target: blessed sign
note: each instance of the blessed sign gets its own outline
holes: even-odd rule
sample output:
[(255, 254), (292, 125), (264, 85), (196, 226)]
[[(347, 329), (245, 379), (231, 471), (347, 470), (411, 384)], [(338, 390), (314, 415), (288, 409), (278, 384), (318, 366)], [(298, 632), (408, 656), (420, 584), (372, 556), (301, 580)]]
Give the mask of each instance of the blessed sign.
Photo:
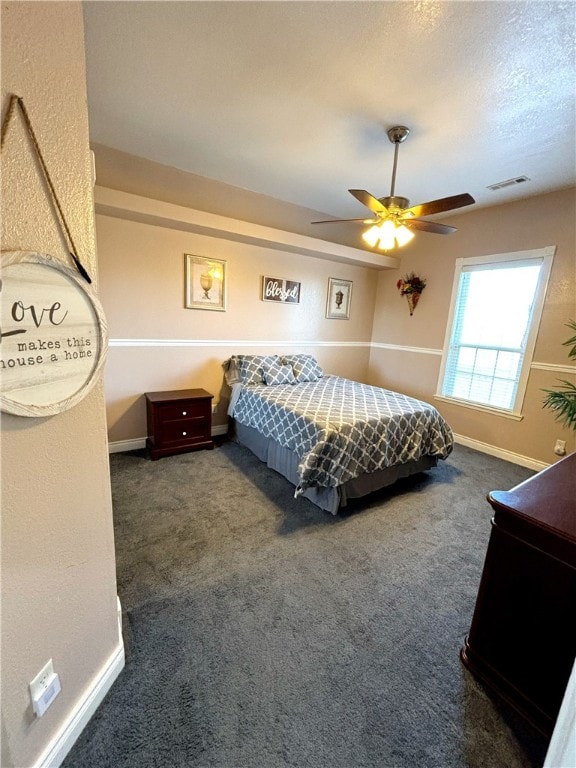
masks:
[(0, 407), (3, 412), (25, 416), (49, 416), (68, 410), (86, 395), (97, 379), (104, 362), (107, 343), (105, 318), (99, 302), (88, 286), (76, 272), (50, 256), (28, 251), (2, 252), (0, 291), (1, 322), (0, 331)]
[(300, 291), (301, 283), (294, 281), (285, 279), (269, 277), (262, 277), (262, 300), (267, 301), (298, 304), (300, 301)]

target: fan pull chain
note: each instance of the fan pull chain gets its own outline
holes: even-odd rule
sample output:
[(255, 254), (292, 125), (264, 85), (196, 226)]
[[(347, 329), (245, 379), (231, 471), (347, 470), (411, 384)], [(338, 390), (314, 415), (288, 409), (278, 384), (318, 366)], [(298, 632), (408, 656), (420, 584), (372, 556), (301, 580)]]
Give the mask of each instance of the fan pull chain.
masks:
[(0, 150), (3, 149), (9, 126), (15, 107), (19, 107), (39, 161), (44, 177), (50, 191), (58, 213), (57, 219), (60, 226), (64, 231), (69, 245), (69, 254), (73, 260), (79, 273), (89, 283), (93, 282), (85, 269), (76, 255), (77, 251), (70, 230), (68, 226), (59, 200), (45, 162), (29, 116), (22, 98), (12, 93), (6, 114), (2, 123), (0, 145)]

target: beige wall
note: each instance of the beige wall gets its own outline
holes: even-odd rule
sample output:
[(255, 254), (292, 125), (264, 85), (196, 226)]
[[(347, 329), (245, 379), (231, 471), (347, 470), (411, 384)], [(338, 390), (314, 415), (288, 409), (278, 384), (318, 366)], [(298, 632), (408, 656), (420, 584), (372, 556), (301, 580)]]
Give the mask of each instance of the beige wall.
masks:
[[(422, 234), (400, 253), (402, 268), (379, 270), (315, 258), (186, 231), (163, 219), (161, 204), (147, 200), (147, 208), (158, 206), (158, 215), (148, 214), (155, 224), (132, 220), (120, 213), (96, 216), (102, 286), (101, 298), (108, 316), (112, 343), (105, 376), (109, 440), (121, 446), (122, 441), (142, 439), (146, 433), (144, 391), (201, 386), (215, 395), (214, 426), (225, 425), (228, 389), (223, 385), (222, 361), (232, 354), (293, 350), (314, 353), (327, 371), (395, 389), (433, 402), (449, 421), (459, 439), (486, 450), (496, 449), (506, 458), (537, 467), (557, 460), (553, 450), (556, 439), (566, 440), (568, 451), (576, 449), (575, 437), (542, 408), (542, 390), (572, 375), (566, 348), (561, 344), (570, 334), (564, 323), (576, 315), (575, 296), (574, 190), (567, 190), (450, 217), (460, 230), (449, 238)], [(523, 410), (524, 419), (517, 421), (434, 400), (457, 257), (541, 248), (549, 245), (557, 247)], [(218, 312), (184, 309), (184, 252), (226, 260), (228, 272), (227, 312)], [(260, 278), (264, 274), (301, 280), (302, 298), (300, 306), (280, 306), (260, 301)], [(353, 280), (354, 286), (350, 321), (325, 319), (326, 285), (329, 276)], [(427, 287), (413, 317), (396, 289), (397, 278), (413, 270), (427, 278)], [(152, 346), (138, 346), (139, 340), (156, 340)], [(124, 156), (137, 165), (141, 160)]]
[[(434, 403), (449, 421), (456, 434), (545, 464), (558, 460), (553, 451), (556, 439), (565, 439), (569, 451), (576, 450), (575, 435), (555, 421), (551, 412), (542, 408), (543, 388), (553, 388), (560, 379), (574, 379), (574, 374), (565, 371), (570, 362), (562, 342), (572, 335), (565, 323), (576, 318), (575, 237), (576, 191), (572, 189), (449, 217), (446, 221), (458, 227), (458, 232), (448, 237), (420, 235), (403, 254), (402, 269), (379, 273), (379, 278), (369, 376), (371, 382), (409, 393)], [(534, 249), (554, 245), (556, 250), (523, 409), (524, 419), (518, 421), (434, 400), (439, 372), (452, 288), (456, 258)], [(405, 297), (401, 298), (396, 287), (397, 279), (411, 270), (427, 279), (427, 286), (413, 316), (409, 315)]]
[[(115, 565), (103, 390), (100, 384), (80, 403), (65, 413), (49, 418), (2, 417), (2, 687), (2, 767), (34, 765), (59, 742), (60, 731), (67, 728), (94, 682), (122, 649), (117, 625)], [(2, 3), (2, 113), (6, 109), (9, 92), (22, 96), (28, 109), (79, 252), (90, 273), (96, 275), (96, 261), (86, 103), (82, 12), (80, 2)], [(2, 156), (2, 248), (40, 250), (68, 262), (20, 122), (12, 125)], [(63, 690), (40, 720), (32, 714), (28, 684), (51, 657)]]
[[(290, 349), (314, 353), (327, 371), (395, 389), (433, 402), (449, 421), (458, 438), (483, 450), (495, 450), (506, 458), (537, 467), (558, 460), (552, 449), (557, 439), (566, 440), (568, 451), (576, 450), (576, 437), (542, 408), (542, 389), (554, 387), (559, 379), (574, 377), (563, 341), (570, 335), (565, 323), (575, 316), (575, 191), (571, 189), (449, 217), (460, 229), (449, 237), (421, 234), (401, 253), (402, 269), (378, 270), (332, 262), (183, 231), (104, 215), (96, 216), (102, 283), (101, 297), (109, 319), (112, 344), (105, 376), (109, 438), (111, 442), (140, 439), (146, 434), (144, 391), (199, 386), (213, 393), (218, 404), (213, 423), (218, 426), (226, 423), (227, 390), (223, 383), (221, 364), (231, 353), (260, 353)], [(539, 248), (555, 244), (556, 251), (521, 422), (435, 400), (456, 258)], [(228, 261), (228, 304), (226, 312), (188, 310), (183, 307), (184, 251)], [(262, 273), (298, 279), (302, 281), (302, 300), (300, 306), (277, 306), (260, 300), (259, 287)], [(329, 320), (324, 317), (327, 279), (331, 276), (354, 280), (351, 320)], [(399, 277), (412, 270), (427, 278), (427, 287), (413, 317), (395, 285)], [(156, 339), (155, 346), (130, 346), (137, 339)], [(169, 340), (185, 341), (187, 346), (169, 346)]]
[[(144, 392), (187, 387), (202, 387), (215, 395), (214, 425), (226, 425), (227, 389), (224, 385), (222, 363), (232, 354), (301, 351), (314, 354), (326, 371), (361, 378), (366, 377), (378, 272), (360, 266), (344, 264), (108, 216), (97, 215), (97, 230), (102, 302), (108, 318), (111, 345), (105, 378), (109, 437), (112, 442), (141, 438), (146, 435)], [(184, 309), (184, 252), (227, 261), (227, 305), (226, 312)], [(300, 280), (301, 300), (299, 305), (282, 305), (260, 300), (261, 275)], [(329, 276), (353, 281), (350, 320), (325, 318), (327, 288)], [(130, 346), (128, 340), (156, 340), (156, 346)], [(179, 339), (188, 345), (175, 348), (168, 343)]]

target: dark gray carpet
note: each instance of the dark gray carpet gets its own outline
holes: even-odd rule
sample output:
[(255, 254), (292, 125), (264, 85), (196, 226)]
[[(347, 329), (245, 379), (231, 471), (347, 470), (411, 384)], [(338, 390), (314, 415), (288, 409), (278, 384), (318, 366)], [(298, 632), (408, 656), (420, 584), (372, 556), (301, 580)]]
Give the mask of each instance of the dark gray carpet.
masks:
[(459, 446), (436, 470), (402, 481), (335, 518), (304, 500), (293, 500), (293, 488), (244, 449), (227, 441), (211, 452), (203, 451), (150, 462), (142, 451), (111, 456), (119, 593), (125, 615), (126, 667), (63, 765), (67, 768), (221, 767), (225, 768), (536, 768), (543, 764), (546, 742), (512, 711), (491, 697), (460, 663), (459, 651), (470, 625), (490, 530), (491, 509), (484, 497), (491, 489), (508, 489), (533, 474), (527, 470)]

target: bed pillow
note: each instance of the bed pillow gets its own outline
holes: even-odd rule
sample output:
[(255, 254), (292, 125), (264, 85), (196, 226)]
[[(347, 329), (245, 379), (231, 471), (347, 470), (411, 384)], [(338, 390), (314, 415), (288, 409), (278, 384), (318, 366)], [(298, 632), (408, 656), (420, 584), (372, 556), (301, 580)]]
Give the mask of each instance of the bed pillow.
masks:
[(279, 355), (268, 355), (264, 356), (256, 355), (237, 355), (238, 363), (238, 368), (239, 378), (242, 384), (246, 385), (253, 384), (264, 384), (263, 366), (271, 364), (279, 359)]
[(240, 383), (239, 360), (238, 356), (233, 356), (225, 361), (222, 365), (224, 372), (226, 382), (229, 386), (233, 386), (235, 384)]
[(284, 356), (282, 363), (292, 367), (295, 378), (298, 383), (315, 381), (323, 376), (323, 371), (316, 360), (312, 355), (302, 354)]
[(291, 365), (284, 365), (279, 358), (271, 363), (263, 363), (263, 373), (264, 383), (268, 385), (291, 384), (297, 383)]

